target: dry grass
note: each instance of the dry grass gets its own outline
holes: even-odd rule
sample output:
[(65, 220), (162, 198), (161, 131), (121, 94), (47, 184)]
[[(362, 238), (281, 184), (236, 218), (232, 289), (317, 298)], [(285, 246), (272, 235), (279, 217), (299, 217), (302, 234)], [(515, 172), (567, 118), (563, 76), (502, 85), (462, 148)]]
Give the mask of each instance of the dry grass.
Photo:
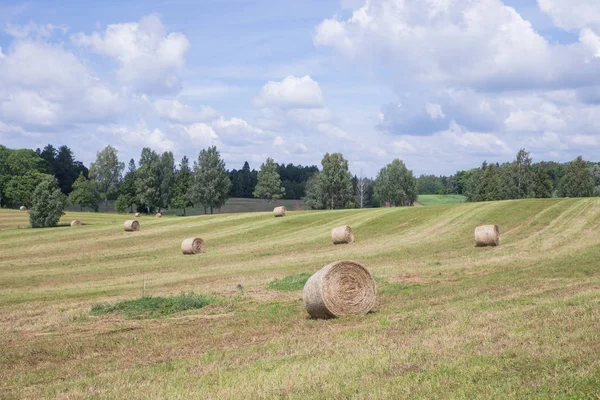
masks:
[[(7, 229), (27, 225), (27, 213), (0, 210), (0, 394), (0, 398), (308, 398), (596, 398), (600, 387), (600, 270), (597, 263), (600, 246), (600, 199), (547, 199), (415, 208), (289, 213), (286, 218), (274, 218), (270, 212), (181, 218), (142, 217), (144, 229), (134, 235), (123, 232), (121, 215), (68, 213), (62, 220), (63, 224), (79, 218), (87, 223), (78, 229)], [(300, 290), (269, 290), (268, 283), (291, 275), (310, 274), (337, 259), (354, 259), (369, 269), (377, 279), (378, 301), (373, 314), (322, 321), (308, 320)], [(188, 291), (222, 299), (218, 303), (156, 319), (129, 320), (119, 315), (91, 316), (92, 304), (137, 299), (146, 281), (146, 295), (166, 297)], [(473, 228), (492, 221), (502, 227), (502, 247), (473, 248)], [(361, 239), (351, 246), (331, 246), (330, 227), (349, 223)], [(212, 245), (200, 258), (181, 255), (181, 239), (199, 234)]]

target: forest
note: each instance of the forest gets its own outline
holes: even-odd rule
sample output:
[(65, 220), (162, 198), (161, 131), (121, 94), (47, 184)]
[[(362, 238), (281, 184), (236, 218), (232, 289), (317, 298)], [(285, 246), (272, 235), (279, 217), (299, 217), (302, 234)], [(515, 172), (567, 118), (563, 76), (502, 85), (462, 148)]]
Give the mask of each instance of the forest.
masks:
[(570, 197), (587, 197), (600, 195), (600, 164), (578, 158), (570, 162), (562, 163), (551, 161), (533, 162), (531, 155), (524, 149), (519, 150), (514, 159), (500, 164), (483, 162), (479, 167), (461, 171), (449, 176), (422, 175), (418, 177), (398, 158), (382, 168), (375, 178), (361, 177), (351, 174), (347, 161), (341, 153), (324, 154), (320, 167), (278, 163), (269, 157), (256, 171), (246, 161), (241, 168), (228, 170), (216, 147), (201, 150), (193, 162), (185, 155), (178, 163), (171, 152), (158, 153), (148, 147), (143, 149), (138, 160), (130, 159), (127, 165), (119, 159), (117, 150), (110, 146), (97, 153), (96, 160), (88, 166), (77, 160), (69, 147), (64, 145), (57, 148), (49, 144), (42, 149), (10, 149), (0, 145), (0, 206), (14, 208), (32, 205), (35, 190), (45, 178), (50, 178), (65, 198), (65, 202), (83, 209), (108, 211), (108, 202), (114, 202), (115, 209), (120, 212), (153, 212), (177, 208), (184, 216), (188, 207), (203, 207), (206, 213), (220, 209), (228, 198), (258, 198), (270, 202), (281, 199), (293, 199), (304, 200), (310, 209), (334, 209), (413, 205), (419, 194), (457, 194), (466, 196), (471, 202), (529, 198)]

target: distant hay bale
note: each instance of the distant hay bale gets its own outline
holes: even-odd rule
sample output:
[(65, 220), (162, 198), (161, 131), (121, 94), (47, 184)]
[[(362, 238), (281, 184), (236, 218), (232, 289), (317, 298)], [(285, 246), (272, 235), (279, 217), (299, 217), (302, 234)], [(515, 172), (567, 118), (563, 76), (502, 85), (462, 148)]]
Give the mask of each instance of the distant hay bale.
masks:
[(137, 212), (133, 215), (137, 218), (138, 217), (140, 217), (140, 213), (138, 212)]
[(339, 244), (354, 243), (354, 234), (350, 226), (340, 226), (332, 229), (331, 236), (333, 244)]
[(139, 231), (140, 229), (140, 224), (138, 221), (134, 220), (128, 220), (124, 222), (124, 229), (126, 232)]
[(82, 225), (81, 221), (77, 220), (73, 220), (70, 225), (73, 226), (80, 226)]
[(155, 216), (157, 217), (155, 218), (161, 218), (162, 216), (162, 214), (161, 213), (157, 213)]
[(496, 225), (484, 225), (476, 228), (474, 233), (475, 237), (476, 246), (479, 247), (492, 246), (496, 246), (500, 244), (500, 236), (499, 227)]
[(374, 307), (376, 298), (376, 284), (370, 272), (359, 263), (352, 261), (336, 261), (325, 266), (310, 277), (304, 287), (303, 291), (304, 303), (307, 311), (312, 318), (329, 318), (355, 314), (364, 314), (368, 312)]
[(274, 208), (273, 213), (275, 217), (283, 217), (287, 215), (287, 208), (284, 206), (281, 206)]
[(190, 238), (184, 239), (181, 245), (181, 250), (183, 254), (187, 255), (191, 255), (195, 254), (204, 253), (205, 249), (205, 242), (200, 238), (196, 237), (194, 238)]
[(20, 206), (20, 211), (27, 211), (27, 207), (25, 206)]

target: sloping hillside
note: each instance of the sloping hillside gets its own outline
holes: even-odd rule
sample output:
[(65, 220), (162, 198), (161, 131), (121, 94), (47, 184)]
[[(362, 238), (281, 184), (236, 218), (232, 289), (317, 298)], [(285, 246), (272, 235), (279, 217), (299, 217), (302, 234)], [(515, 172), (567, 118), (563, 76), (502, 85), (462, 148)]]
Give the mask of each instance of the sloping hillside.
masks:
[[(4, 229), (0, 236), (0, 397), (37, 398), (42, 396), (148, 398), (404, 398), (412, 396), (427, 398), (546, 398), (553, 397), (586, 398), (598, 393), (600, 385), (600, 198), (528, 200), (419, 207), (289, 213), (286, 218), (273, 218), (271, 212), (189, 217), (140, 218), (142, 231), (128, 234), (122, 231), (123, 215), (70, 213), (62, 220), (81, 219), (87, 226), (46, 229)], [(312, 273), (329, 262), (348, 258), (363, 263), (378, 281), (378, 303), (373, 314), (325, 321), (307, 319), (299, 290), (279, 291), (266, 287), (272, 280), (303, 273)], [(218, 303), (156, 319), (129, 319), (120, 314), (90, 315), (90, 307), (96, 303), (138, 298), (145, 286), (145, 295), (164, 296), (192, 291), (218, 298)], [(498, 223), (502, 233), (501, 247), (474, 248), (473, 231), (478, 224)], [(344, 224), (353, 226), (357, 243), (333, 247), (329, 229)], [(207, 253), (196, 256), (181, 256), (181, 239), (200, 235), (207, 243)], [(0, 221), (24, 217), (17, 212), (0, 210)]]

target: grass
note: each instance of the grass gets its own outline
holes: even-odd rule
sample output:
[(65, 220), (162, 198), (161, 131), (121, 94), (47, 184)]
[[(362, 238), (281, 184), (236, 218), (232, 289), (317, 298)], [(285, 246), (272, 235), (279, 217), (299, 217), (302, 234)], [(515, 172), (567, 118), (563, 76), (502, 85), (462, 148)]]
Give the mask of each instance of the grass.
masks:
[(417, 198), (417, 202), (425, 206), (445, 204), (452, 204), (463, 203), (467, 201), (466, 196), (460, 195), (419, 195)]
[(267, 288), (272, 290), (285, 291), (297, 291), (302, 290), (304, 286), (312, 274), (307, 273), (301, 273), (299, 274), (290, 275), (280, 279), (275, 279), (268, 283)]
[(136, 299), (121, 301), (114, 303), (98, 303), (91, 306), (91, 314), (96, 316), (114, 313), (119, 313), (128, 318), (139, 318), (141, 317), (154, 318), (162, 317), (186, 310), (199, 309), (216, 302), (215, 298), (191, 293), (182, 293), (176, 296), (164, 297), (160, 297), (144, 296)]
[[(543, 199), (398, 208), (330, 211), (291, 211), (286, 218), (274, 218), (270, 212), (188, 217), (141, 218), (141, 232), (123, 233), (124, 215), (67, 213), (62, 222), (80, 219), (86, 226), (49, 229), (17, 229), (22, 213), (0, 209), (0, 319), (0, 398), (198, 398), (215, 399), (260, 398), (321, 399), (366, 398), (488, 399), (597, 398), (600, 388), (600, 267), (600, 198), (581, 199)], [(363, 263), (377, 278), (377, 305), (371, 314), (323, 321), (308, 319), (301, 295), (302, 280), (331, 261), (349, 259)], [(219, 301), (182, 312), (154, 314), (163, 310), (178, 310), (162, 303), (174, 293), (199, 293)], [(502, 245), (495, 248), (475, 248), (473, 236), (475, 226), (497, 222), (502, 232)], [(135, 300), (129, 309), (90, 316), (91, 306), (106, 312), (139, 297), (141, 281), (146, 280), (146, 292), (164, 300), (145, 309), (144, 299)], [(330, 239), (331, 226), (351, 225), (358, 241), (348, 246), (333, 246)], [(185, 257), (180, 250), (181, 239), (200, 235), (207, 243), (206, 254)]]

